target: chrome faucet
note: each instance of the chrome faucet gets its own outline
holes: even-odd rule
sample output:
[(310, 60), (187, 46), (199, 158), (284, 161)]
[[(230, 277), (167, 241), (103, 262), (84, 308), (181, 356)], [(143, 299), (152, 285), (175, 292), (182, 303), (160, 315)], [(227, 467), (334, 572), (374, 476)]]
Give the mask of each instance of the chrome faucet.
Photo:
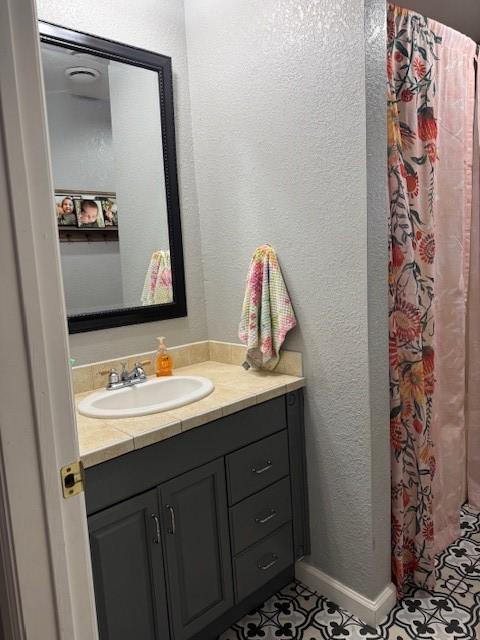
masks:
[(133, 369), (129, 372), (127, 368), (127, 362), (121, 362), (122, 370), (120, 375), (117, 370), (113, 368), (107, 371), (102, 371), (103, 374), (108, 374), (108, 383), (106, 387), (107, 390), (114, 390), (135, 385), (146, 381), (147, 377), (143, 367), (148, 364), (151, 364), (149, 360), (141, 362), (136, 361)]

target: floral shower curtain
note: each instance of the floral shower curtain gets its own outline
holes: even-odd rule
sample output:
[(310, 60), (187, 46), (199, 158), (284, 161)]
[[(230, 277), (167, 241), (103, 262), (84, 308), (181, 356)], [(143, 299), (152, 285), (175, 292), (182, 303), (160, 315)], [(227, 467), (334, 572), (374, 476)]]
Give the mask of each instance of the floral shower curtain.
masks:
[(407, 10), (390, 5), (388, 15), (388, 79), (390, 228), (390, 370), (392, 469), (392, 551), (394, 577), (400, 594), (407, 580), (428, 588), (434, 584), (434, 556), (459, 535), (459, 510), (466, 496), (466, 442), (465, 407), (466, 331), (472, 201), (472, 182), (474, 85), (473, 64), (476, 46), (471, 39), (439, 23)]
[(437, 122), (436, 61), (438, 57), (439, 38), (429, 28), (428, 22), (423, 16), (389, 5), (388, 18), (387, 66), (388, 84), (388, 171), (390, 202), (389, 323), (392, 469), (392, 570), (400, 594), (407, 579), (428, 587), (434, 584), (434, 563), (432, 481), (435, 468), (431, 432), (434, 381), (433, 316), (435, 243), (434, 238), (434, 219), (436, 203)]

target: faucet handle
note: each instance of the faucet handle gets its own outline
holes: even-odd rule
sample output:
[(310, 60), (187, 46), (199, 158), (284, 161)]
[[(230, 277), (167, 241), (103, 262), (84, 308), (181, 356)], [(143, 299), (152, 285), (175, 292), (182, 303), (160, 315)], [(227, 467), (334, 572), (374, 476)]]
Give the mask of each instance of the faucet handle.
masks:
[(128, 368), (127, 370), (128, 362), (126, 361), (124, 361), (120, 363), (122, 368), (120, 375), (121, 380), (126, 380), (128, 377)]
[(120, 382), (120, 376), (116, 370), (116, 369), (112, 368), (108, 370), (103, 370), (99, 372), (103, 375), (107, 375), (108, 373), (108, 380), (107, 389), (109, 389)]
[(110, 368), (108, 369), (104, 369), (99, 371), (99, 374), (103, 376), (113, 374), (111, 373), (116, 373), (118, 376), (118, 372), (114, 368)]
[(134, 369), (134, 373), (138, 378), (142, 379), (146, 378), (146, 375), (143, 366), (151, 363), (147, 359), (146, 361), (139, 362), (139, 361), (135, 362)]

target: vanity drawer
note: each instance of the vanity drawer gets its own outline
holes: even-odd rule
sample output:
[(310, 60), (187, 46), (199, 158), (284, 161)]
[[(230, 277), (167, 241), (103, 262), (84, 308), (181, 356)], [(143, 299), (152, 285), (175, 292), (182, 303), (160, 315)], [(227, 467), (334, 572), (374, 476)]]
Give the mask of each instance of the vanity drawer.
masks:
[(234, 559), (237, 602), (240, 601), (258, 589), (293, 563), (293, 544), (291, 523), (289, 522), (265, 539), (248, 549)]
[(226, 456), (229, 492), (229, 503), (234, 504), (248, 496), (268, 486), (289, 473), (288, 446), (287, 431), (285, 430), (250, 445), (231, 454)]
[(237, 554), (268, 535), (291, 519), (290, 477), (286, 477), (273, 485), (246, 499), (230, 509), (230, 516), (233, 553)]

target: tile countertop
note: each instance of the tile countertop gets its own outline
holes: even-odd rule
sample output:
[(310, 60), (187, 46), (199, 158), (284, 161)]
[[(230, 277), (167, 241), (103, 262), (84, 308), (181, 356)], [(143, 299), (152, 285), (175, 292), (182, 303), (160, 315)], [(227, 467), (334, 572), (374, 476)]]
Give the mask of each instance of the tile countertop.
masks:
[[(174, 375), (195, 375), (207, 377), (214, 383), (215, 389), (210, 395), (201, 400), (173, 410), (131, 418), (101, 420), (80, 415), (77, 410), (76, 416), (80, 450), (80, 455), (85, 467), (90, 467), (129, 452), (174, 436), (182, 432), (271, 399), (304, 386), (305, 378), (282, 374), (252, 371), (245, 371), (241, 366), (211, 361), (201, 363), (180, 368), (174, 370)], [(75, 403), (91, 393), (76, 393)]]

